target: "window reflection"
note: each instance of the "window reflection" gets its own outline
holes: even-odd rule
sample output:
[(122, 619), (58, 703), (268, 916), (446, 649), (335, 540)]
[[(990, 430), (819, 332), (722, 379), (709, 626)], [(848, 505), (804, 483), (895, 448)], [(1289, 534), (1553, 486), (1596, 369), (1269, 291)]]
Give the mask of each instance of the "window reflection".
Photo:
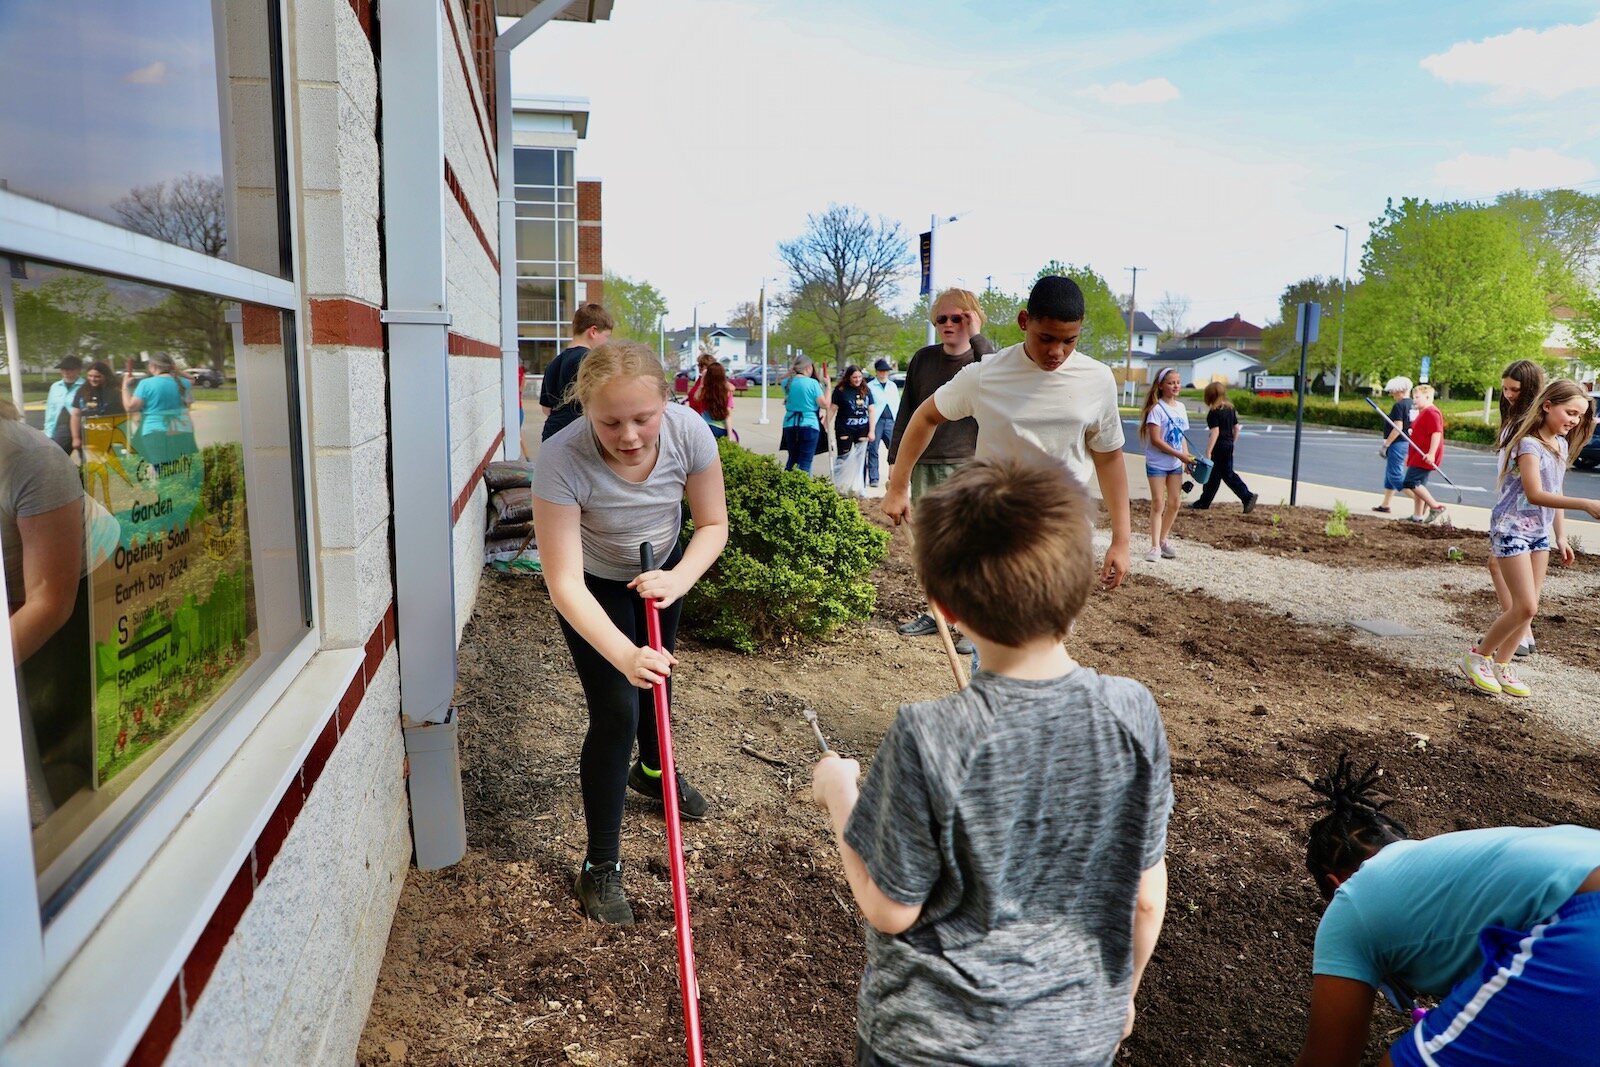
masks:
[(21, 652), (18, 677), (36, 864), (47, 899), (118, 825), (118, 815), (159, 784), (182, 750), (306, 630), (295, 450), (296, 419), (284, 312), (28, 261), (15, 282), (15, 326), (21, 364), (32, 368), (81, 361), (84, 372), (64, 391), (65, 370), (28, 374), (28, 398), (66, 391), (66, 435), (44, 433), (47, 403), (0, 407), (0, 517), (12, 634)]
[(0, 187), (206, 254), (277, 275), (287, 275), (286, 254), (280, 243), (281, 159), (274, 126), (277, 73), (275, 4), (264, 0), (7, 0), (0, 4), (0, 182)]

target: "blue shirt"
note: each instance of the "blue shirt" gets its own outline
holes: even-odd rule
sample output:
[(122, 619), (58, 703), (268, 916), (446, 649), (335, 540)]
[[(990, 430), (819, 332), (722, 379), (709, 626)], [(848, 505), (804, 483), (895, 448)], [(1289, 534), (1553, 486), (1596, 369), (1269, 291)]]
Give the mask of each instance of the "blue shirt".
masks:
[(187, 391), (171, 375), (157, 375), (139, 380), (133, 391), (133, 396), (143, 402), (142, 432), (166, 431), (170, 428), (183, 428), (181, 424), (175, 427), (168, 421), (186, 413), (183, 398)]
[(1313, 973), (1353, 979), (1375, 987), (1393, 977), (1418, 992), (1443, 995), (1480, 965), (1479, 933), (1488, 925), (1524, 931), (1554, 915), (1590, 873), (1600, 867), (1600, 830), (1565, 825), (1545, 828), (1495, 828), (1449, 833), (1419, 841), (1402, 841), (1385, 846), (1339, 887), (1324, 914), (1315, 939)]
[[(69, 385), (63, 379), (52, 383), (48, 391), (43, 427), (43, 433), (53, 439), (57, 437), (58, 422), (65, 414), (77, 392), (84, 382), (81, 377)], [(70, 440), (70, 434), (65, 432), (62, 436)]]
[(875, 377), (867, 381), (873, 404), (881, 415), (886, 413), (892, 418), (897, 416), (899, 401), (899, 389), (892, 380), (880, 382)]
[(806, 416), (816, 417), (818, 410), (818, 402), (823, 395), (823, 385), (814, 378), (807, 376), (795, 376), (789, 380), (786, 391), (785, 412), (785, 426), (806, 425)]

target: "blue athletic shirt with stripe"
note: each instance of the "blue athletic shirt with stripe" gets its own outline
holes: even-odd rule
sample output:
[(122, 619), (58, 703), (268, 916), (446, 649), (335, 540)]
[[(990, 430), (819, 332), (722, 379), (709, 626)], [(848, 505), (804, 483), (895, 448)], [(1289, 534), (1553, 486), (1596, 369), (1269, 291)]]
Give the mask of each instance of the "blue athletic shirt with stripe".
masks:
[(1494, 828), (1449, 833), (1418, 841), (1402, 841), (1385, 846), (1336, 891), (1324, 914), (1315, 939), (1313, 974), (1350, 978), (1375, 987), (1387, 979), (1397, 979), (1416, 991), (1441, 996), (1482, 964), (1478, 934), (1489, 925), (1524, 931), (1552, 917), (1590, 873), (1600, 867), (1600, 830), (1566, 825), (1543, 828)]

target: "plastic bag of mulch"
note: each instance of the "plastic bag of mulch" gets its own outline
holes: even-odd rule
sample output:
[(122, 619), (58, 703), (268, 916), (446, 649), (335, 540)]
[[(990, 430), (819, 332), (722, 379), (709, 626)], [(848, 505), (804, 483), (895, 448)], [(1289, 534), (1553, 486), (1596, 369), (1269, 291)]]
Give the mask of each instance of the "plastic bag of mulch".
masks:
[(527, 461), (497, 461), (489, 464), (484, 473), (484, 481), (491, 494), (504, 490), (531, 487), (532, 463)]
[(485, 546), (485, 563), (497, 572), (504, 574), (532, 574), (543, 573), (537, 547), (530, 543), (525, 546), (522, 539), (508, 540), (487, 542)]
[(520, 542), (533, 531), (532, 523), (500, 523), (491, 511), (490, 524), (485, 535), (486, 541), (497, 541), (514, 540)]
[(532, 497), (531, 488), (512, 488), (493, 493), (489, 500), (495, 524), (502, 526), (532, 522)]

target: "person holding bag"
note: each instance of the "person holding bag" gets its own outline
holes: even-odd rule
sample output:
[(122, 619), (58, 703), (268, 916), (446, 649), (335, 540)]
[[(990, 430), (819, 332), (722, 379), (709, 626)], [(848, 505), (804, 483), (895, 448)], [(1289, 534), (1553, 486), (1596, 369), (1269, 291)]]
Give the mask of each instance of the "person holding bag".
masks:
[(834, 431), (837, 447), (832, 468), (833, 480), (840, 494), (861, 496), (865, 472), (866, 450), (874, 440), (873, 425), (874, 408), (864, 376), (858, 367), (851, 365), (846, 367), (832, 395), (830, 408), (834, 413)]

